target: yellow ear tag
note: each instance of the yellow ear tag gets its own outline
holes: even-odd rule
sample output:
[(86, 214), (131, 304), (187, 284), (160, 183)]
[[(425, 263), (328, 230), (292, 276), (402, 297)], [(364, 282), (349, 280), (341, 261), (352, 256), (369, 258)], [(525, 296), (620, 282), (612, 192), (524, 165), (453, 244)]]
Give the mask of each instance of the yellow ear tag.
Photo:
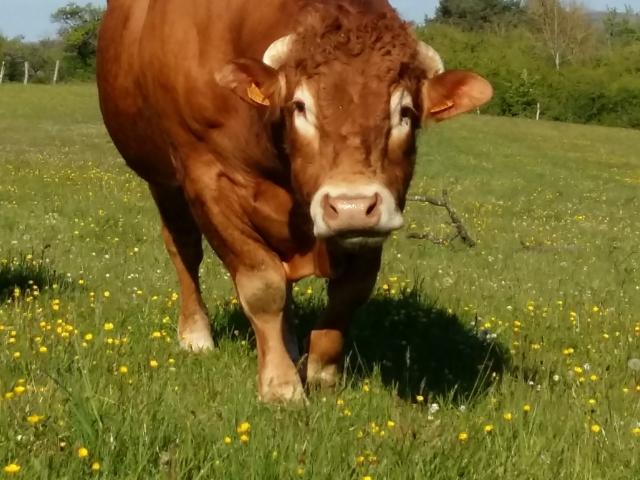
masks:
[(264, 96), (259, 87), (255, 83), (251, 83), (251, 84), (247, 89), (247, 96), (254, 102), (261, 105), (266, 106), (270, 106), (270, 102), (268, 98)]
[(454, 106), (454, 102), (450, 101), (451, 100), (446, 100), (445, 102), (435, 106), (431, 108), (429, 112), (432, 114), (437, 114), (449, 109)]

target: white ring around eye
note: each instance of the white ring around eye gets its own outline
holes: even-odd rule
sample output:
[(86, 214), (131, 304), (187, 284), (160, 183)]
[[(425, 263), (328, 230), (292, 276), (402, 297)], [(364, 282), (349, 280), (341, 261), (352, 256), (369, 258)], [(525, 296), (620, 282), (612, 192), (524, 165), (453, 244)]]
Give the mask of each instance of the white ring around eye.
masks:
[(314, 99), (306, 85), (303, 82), (295, 91), (293, 96), (294, 102), (298, 101), (304, 104), (304, 112), (300, 112), (296, 109), (293, 115), (293, 124), (297, 132), (302, 136), (309, 140), (314, 141), (317, 145), (318, 139), (317, 119)]
[(397, 87), (391, 95), (390, 104), (390, 114), (391, 136), (393, 137), (401, 135), (406, 135), (410, 131), (412, 122), (410, 118), (402, 115), (403, 108), (408, 108), (413, 109), (413, 101), (409, 92), (403, 87)]

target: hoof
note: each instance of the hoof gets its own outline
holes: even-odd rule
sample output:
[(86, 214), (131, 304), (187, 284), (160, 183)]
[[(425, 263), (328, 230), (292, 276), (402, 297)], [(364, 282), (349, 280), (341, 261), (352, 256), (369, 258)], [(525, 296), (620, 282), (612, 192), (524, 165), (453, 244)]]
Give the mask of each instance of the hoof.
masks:
[(180, 336), (180, 346), (186, 350), (196, 352), (206, 352), (214, 349), (214, 343), (211, 335), (209, 331), (193, 331), (191, 332), (186, 332)]
[(259, 399), (263, 402), (273, 404), (283, 404), (297, 406), (303, 406), (307, 404), (307, 400), (302, 383), (299, 377), (295, 374), (295, 378), (288, 381), (279, 381), (275, 378), (268, 382), (259, 389)]
[(310, 387), (329, 388), (334, 388), (338, 382), (339, 376), (337, 365), (321, 365), (319, 362), (309, 359), (307, 366), (307, 372), (306, 379), (307, 383)]

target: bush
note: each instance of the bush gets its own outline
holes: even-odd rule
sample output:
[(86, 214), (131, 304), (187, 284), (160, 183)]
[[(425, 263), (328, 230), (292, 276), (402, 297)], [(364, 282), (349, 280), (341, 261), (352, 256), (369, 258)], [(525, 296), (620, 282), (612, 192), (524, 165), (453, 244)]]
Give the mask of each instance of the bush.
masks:
[(589, 123), (636, 128), (640, 127), (640, 42), (600, 49), (589, 58), (556, 71), (547, 52), (543, 51), (527, 30), (520, 28), (510, 29), (501, 33), (489, 30), (468, 32), (453, 26), (432, 23), (417, 29), (418, 37), (433, 46), (442, 56), (447, 68), (461, 68), (473, 70), (486, 77), (492, 84), (495, 91), (493, 100), (482, 109), (485, 113), (508, 116), (535, 117), (538, 102), (541, 107), (541, 118), (566, 122)]

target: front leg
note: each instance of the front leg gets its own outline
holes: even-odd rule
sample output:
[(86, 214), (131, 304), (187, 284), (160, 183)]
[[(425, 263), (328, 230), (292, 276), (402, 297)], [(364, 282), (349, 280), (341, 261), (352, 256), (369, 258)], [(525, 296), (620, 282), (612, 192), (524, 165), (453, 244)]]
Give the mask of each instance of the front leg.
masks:
[(381, 248), (366, 250), (347, 255), (345, 269), (338, 277), (328, 281), (328, 302), (327, 307), (318, 324), (312, 331), (310, 335), (307, 362), (307, 384), (325, 387), (333, 387), (337, 382), (343, 358), (344, 336), (355, 310), (367, 301), (374, 287), (380, 266)]
[(256, 337), (258, 360), (258, 392), (261, 400), (269, 403), (280, 402), (303, 402), (305, 398), (303, 387), (296, 367), (291, 359), (297, 357), (297, 351), (290, 351), (291, 339), (296, 337), (289, 330), (290, 326), (285, 318), (285, 312), (287, 300), (287, 284), (284, 270), (280, 261), (265, 254), (265, 261), (259, 268), (243, 266), (239, 268), (235, 276), (236, 289), (244, 311), (250, 320)]
[(265, 243), (263, 239), (255, 230), (252, 222), (247, 215), (255, 194), (241, 177), (233, 178), (227, 173), (217, 169), (214, 161), (199, 163), (193, 158), (185, 175), (185, 187), (191, 208), (201, 230), (231, 274), (243, 309), (250, 321), (256, 336), (258, 363), (258, 391), (260, 399), (266, 402), (301, 402), (305, 397), (301, 380), (291, 356), (296, 357), (295, 346), (291, 346), (291, 355), (287, 348), (293, 336), (286, 321), (286, 314), (288, 285), (282, 261)]

